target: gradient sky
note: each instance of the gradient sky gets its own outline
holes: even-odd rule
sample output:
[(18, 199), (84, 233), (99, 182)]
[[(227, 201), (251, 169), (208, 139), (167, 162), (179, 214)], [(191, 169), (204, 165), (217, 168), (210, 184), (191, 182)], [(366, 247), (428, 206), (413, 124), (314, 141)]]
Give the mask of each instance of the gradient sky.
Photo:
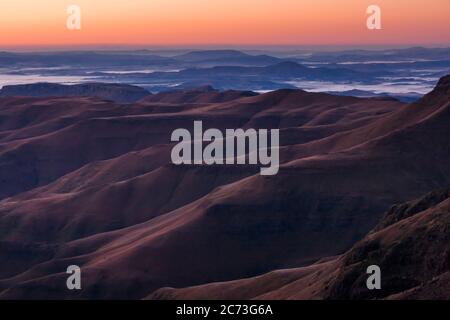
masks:
[[(25, 46), (107, 44), (186, 45), (198, 44), (209, 45), (223, 44), (248, 45), (264, 44), (271, 45), (316, 45), (405, 44), (446, 45), (450, 44), (450, 0), (231, 0), (30, 0), (0, 0), (0, 47)], [(78, 31), (69, 31), (66, 27), (66, 7), (71, 4), (78, 4), (82, 10), (82, 29)], [(366, 28), (366, 8), (371, 4), (378, 4), (382, 10), (382, 30), (370, 31)]]

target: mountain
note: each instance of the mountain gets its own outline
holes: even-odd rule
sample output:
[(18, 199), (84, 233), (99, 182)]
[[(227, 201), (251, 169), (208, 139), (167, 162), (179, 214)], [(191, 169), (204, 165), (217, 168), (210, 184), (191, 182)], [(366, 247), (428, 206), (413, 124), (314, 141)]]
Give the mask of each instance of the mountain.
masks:
[(88, 67), (95, 68), (130, 66), (143, 66), (166, 65), (174, 64), (176, 62), (173, 59), (152, 54), (133, 51), (119, 51), (115, 52), (101, 51), (64, 51), (62, 52), (32, 52), (22, 53), (0, 52), (0, 66), (7, 68), (15, 67), (20, 68), (37, 68), (56, 67), (58, 66), (68, 68), (71, 66), (78, 69)]
[(90, 83), (71, 85), (66, 85), (51, 83), (34, 83), (36, 84), (12, 85), (4, 86), (0, 91), (0, 97), (11, 96), (34, 97), (74, 97), (91, 96), (123, 103), (135, 102), (151, 94), (149, 92), (142, 88), (135, 86), (123, 84)]
[(411, 47), (411, 48), (377, 50), (353, 50), (321, 52), (314, 53), (307, 58), (307, 60), (312, 61), (341, 62), (363, 62), (368, 60), (375, 61), (408, 61), (429, 60), (431, 61), (448, 60), (450, 53), (450, 48), (435, 48)]
[[(334, 80), (345, 78), (358, 79), (363, 75), (358, 72), (343, 68), (312, 68), (301, 65), (295, 62), (282, 62), (276, 65), (268, 66), (264, 67), (259, 73), (287, 79), (294, 78), (317, 80), (335, 79)], [(370, 73), (366, 73), (365, 76), (366, 78), (372, 76)]]
[[(359, 72), (344, 68), (313, 68), (302, 65), (295, 62), (284, 61), (274, 64), (263, 66), (221, 65), (200, 67), (196, 66), (177, 71), (167, 72), (139, 73), (132, 73), (124, 75), (120, 75), (120, 79), (129, 83), (137, 83), (154, 91), (169, 91), (166, 84), (173, 84), (180, 88), (188, 88), (197, 87), (206, 84), (210, 85), (221, 90), (236, 90), (245, 91), (270, 90), (286, 88), (297, 88), (289, 82), (308, 81), (318, 81), (322, 82), (331, 81), (346, 81), (351, 78), (354, 81), (373, 81), (379, 74), (376, 72)], [(116, 80), (116, 76), (101, 74), (108, 81)]]
[[(153, 101), (153, 96), (128, 105), (86, 97), (37, 98), (21, 97), (0, 97), (0, 255), (5, 263), (0, 268), (0, 298), (86, 298), (99, 299), (116, 298), (141, 299), (157, 293), (172, 298), (172, 291), (156, 291), (166, 287), (181, 288), (261, 276), (276, 269), (287, 283), (301, 275), (312, 274), (317, 281), (317, 287), (299, 293), (295, 298), (309, 298), (315, 294), (323, 298), (343, 297), (368, 298), (350, 285), (344, 274), (324, 292), (320, 280), (325, 275), (337, 275), (339, 263), (366, 261), (365, 249), (356, 249), (376, 235), (381, 243), (379, 256), (384, 256), (396, 239), (406, 242), (397, 248), (393, 257), (412, 264), (411, 270), (430, 270), (430, 276), (445, 271), (445, 256), (435, 256), (436, 267), (427, 269), (410, 255), (412, 248), (429, 259), (444, 248), (446, 232), (439, 239), (433, 227), (445, 231), (445, 222), (434, 222), (446, 203), (434, 214), (427, 215), (425, 231), (417, 221), (407, 227), (399, 226), (393, 237), (387, 230), (400, 223), (399, 218), (388, 218), (395, 224), (385, 228), (379, 221), (392, 205), (412, 200), (431, 190), (450, 186), (450, 154), (448, 78), (443, 78), (432, 92), (412, 105), (386, 99), (359, 98), (285, 89), (257, 95), (236, 94), (222, 101), (204, 97), (219, 94), (209, 87), (196, 94), (175, 93), (176, 97), (170, 101), (170, 93)], [(191, 129), (195, 120), (202, 120), (204, 128), (280, 128), (280, 170), (276, 176), (260, 176), (258, 167), (250, 165), (175, 165), (170, 162), (171, 134), (177, 128)], [(69, 292), (65, 286), (67, 265), (79, 265), (83, 271), (83, 291)], [(400, 293), (419, 282), (412, 278), (406, 285), (400, 282), (397, 289), (389, 289), (388, 294)], [(421, 215), (406, 213), (407, 219), (420, 219)], [(428, 239), (443, 241), (431, 247)], [(260, 293), (268, 292), (261, 281)], [(378, 225), (383, 229), (368, 235)], [(387, 260), (385, 267), (396, 266)], [(236, 298), (245, 293), (236, 290)], [(355, 271), (348, 269), (351, 280)]]
[(58, 80), (65, 83), (81, 83), (98, 82), (132, 84), (142, 87), (152, 92), (171, 91), (175, 88), (184, 90), (208, 84), (220, 90), (232, 90), (264, 92), (286, 88), (299, 88), (312, 91), (331, 92), (343, 92), (355, 90), (367, 91), (370, 96), (382, 94), (399, 99), (405, 102), (414, 102), (435, 86), (439, 78), (447, 74), (450, 67), (448, 48), (408, 48), (402, 49), (368, 50), (351, 50), (335, 52), (309, 52), (285, 49), (278, 51), (252, 50), (243, 52), (236, 50), (200, 50), (188, 51), (184, 49), (148, 50), (123, 50), (40, 52), (0, 52), (0, 65), (2, 72), (0, 83), (7, 84), (20, 84), (40, 82), (54, 82)]
[(271, 65), (260, 67), (236, 66), (217, 66), (209, 68), (191, 68), (175, 72), (159, 72), (146, 77), (147, 79), (153, 77), (161, 79), (169, 78), (173, 78), (182, 80), (188, 78), (193, 78), (202, 79), (206, 82), (209, 78), (230, 77), (261, 77), (268, 80), (281, 78), (286, 81), (295, 78), (301, 78), (315, 80), (323, 79), (327, 75), (329, 79), (345, 78), (350, 76), (359, 77), (365, 76), (367, 78), (370, 74), (364, 74), (343, 68), (338, 69), (320, 68), (312, 68), (304, 66), (295, 62), (290, 62), (286, 61)]
[(267, 55), (251, 55), (235, 50), (203, 50), (201, 51), (192, 51), (185, 54), (175, 56), (173, 59), (184, 62), (200, 64), (205, 65), (235, 65), (258, 66), (263, 66), (277, 63), (283, 61), (281, 59)]
[(396, 99), (403, 102), (407, 103), (411, 103), (415, 102), (423, 96), (418, 94), (413, 93), (405, 94), (380, 93), (376, 93), (369, 91), (354, 89), (346, 91), (327, 91), (327, 93), (335, 95), (347, 96), (360, 97), (370, 97), (378, 99)]
[(159, 94), (150, 95), (139, 101), (142, 103), (155, 103), (153, 102), (176, 103), (218, 103), (230, 101), (246, 97), (255, 96), (259, 94), (251, 91), (242, 91), (234, 90), (220, 91), (210, 86), (206, 85), (205, 86), (183, 90), (177, 90), (158, 93)]
[[(337, 300), (360, 299), (437, 299), (446, 300), (450, 299), (450, 207), (450, 189), (432, 192), (416, 200), (392, 207), (376, 228), (347, 252), (340, 256), (322, 260), (307, 267), (279, 270), (257, 277), (220, 283), (214, 283), (182, 289), (162, 288), (150, 295), (148, 299), (328, 299)], [(378, 265), (381, 270), (381, 290), (368, 290), (366, 284), (367, 275), (366, 270), (369, 265)]]

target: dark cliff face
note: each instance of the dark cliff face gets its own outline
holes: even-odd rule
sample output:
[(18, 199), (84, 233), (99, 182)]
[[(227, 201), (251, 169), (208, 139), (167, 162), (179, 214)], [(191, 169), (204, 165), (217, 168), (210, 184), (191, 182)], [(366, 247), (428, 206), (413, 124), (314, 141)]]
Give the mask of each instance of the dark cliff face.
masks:
[[(162, 288), (151, 293), (147, 298), (156, 300), (177, 299), (271, 299), (321, 299), (336, 300), (389, 299), (450, 299), (450, 189), (430, 193), (418, 199), (396, 206), (388, 212), (377, 227), (351, 249), (337, 257), (331, 257), (305, 267), (294, 269), (278, 270), (256, 277), (220, 283), (214, 283), (178, 289)], [(381, 273), (381, 290), (368, 290), (366, 283), (368, 277), (367, 268), (372, 265), (379, 266)], [(392, 222), (395, 215), (397, 222)]]
[(446, 76), (441, 78), (438, 82), (434, 90), (429, 93), (422, 98), (417, 103), (422, 106), (430, 105), (443, 104), (450, 105), (450, 75)]
[(393, 206), (386, 214), (374, 230), (377, 231), (385, 228), (395, 223), (405, 219), (414, 215), (427, 209), (435, 206), (447, 199), (450, 198), (450, 189), (430, 192), (421, 198), (408, 202), (401, 204)]
[(448, 75), (443, 77), (439, 80), (439, 81), (436, 87), (437, 91), (442, 90), (441, 92), (446, 92), (447, 94), (450, 93), (450, 75)]
[(126, 103), (135, 102), (151, 94), (146, 90), (136, 86), (121, 84), (91, 83), (72, 85), (65, 85), (49, 83), (37, 83), (35, 84), (4, 86), (0, 91), (0, 96), (14, 96), (37, 97), (64, 97), (85, 96), (96, 97), (121, 103)]
[[(398, 298), (402, 296), (408, 296), (410, 290), (415, 291), (429, 286), (441, 278), (445, 278), (450, 270), (450, 189), (442, 191), (436, 191), (416, 200), (397, 206), (390, 210), (382, 220), (377, 228), (342, 257), (341, 271), (325, 295), (327, 299), (357, 299)], [(364, 271), (370, 265), (380, 266), (382, 279), (382, 290), (367, 290), (366, 283), (367, 275)], [(433, 296), (433, 292), (423, 291), (418, 298), (422, 299), (433, 298), (445, 299), (450, 293), (450, 287), (441, 287), (440, 297)]]

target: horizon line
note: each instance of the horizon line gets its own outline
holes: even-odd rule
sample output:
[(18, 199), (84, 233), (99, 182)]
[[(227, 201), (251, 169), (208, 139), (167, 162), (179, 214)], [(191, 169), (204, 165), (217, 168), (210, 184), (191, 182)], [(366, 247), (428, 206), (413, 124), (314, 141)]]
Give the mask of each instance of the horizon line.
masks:
[(399, 48), (413, 48), (417, 47), (430, 48), (450, 48), (450, 43), (404, 43), (366, 44), (362, 43), (358, 44), (352, 43), (332, 44), (328, 43), (320, 44), (272, 44), (268, 43), (254, 44), (229, 44), (225, 43), (221, 44), (207, 44), (203, 43), (181, 44), (159, 44), (137, 43), (126, 44), (124, 43), (86, 43), (84, 44), (32, 44), (10, 45), (4, 45), (0, 44), (0, 51), (15, 50), (30, 50), (37, 49), (41, 50), (50, 49), (54, 50), (87, 49), (112, 49), (116, 48), (141, 50), (146, 49), (193, 49), (220, 48), (265, 49), (284, 49), (303, 49), (305, 50), (317, 48), (376, 48), (380, 49)]

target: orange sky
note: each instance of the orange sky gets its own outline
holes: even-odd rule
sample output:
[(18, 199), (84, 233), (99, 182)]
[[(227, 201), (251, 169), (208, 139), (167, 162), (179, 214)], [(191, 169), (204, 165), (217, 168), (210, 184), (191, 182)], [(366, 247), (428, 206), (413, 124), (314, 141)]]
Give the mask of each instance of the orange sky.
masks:
[[(381, 44), (411, 44), (446, 45), (450, 43), (450, 0), (0, 0), (0, 46), (111, 44), (181, 45), (202, 44), (207, 45), (222, 44), (274, 44), (296, 45)], [(78, 4), (82, 10), (82, 29), (78, 31), (71, 31), (66, 28), (66, 7), (71, 4)], [(370, 31), (366, 28), (366, 7), (371, 4), (378, 4), (382, 10), (382, 30)]]

